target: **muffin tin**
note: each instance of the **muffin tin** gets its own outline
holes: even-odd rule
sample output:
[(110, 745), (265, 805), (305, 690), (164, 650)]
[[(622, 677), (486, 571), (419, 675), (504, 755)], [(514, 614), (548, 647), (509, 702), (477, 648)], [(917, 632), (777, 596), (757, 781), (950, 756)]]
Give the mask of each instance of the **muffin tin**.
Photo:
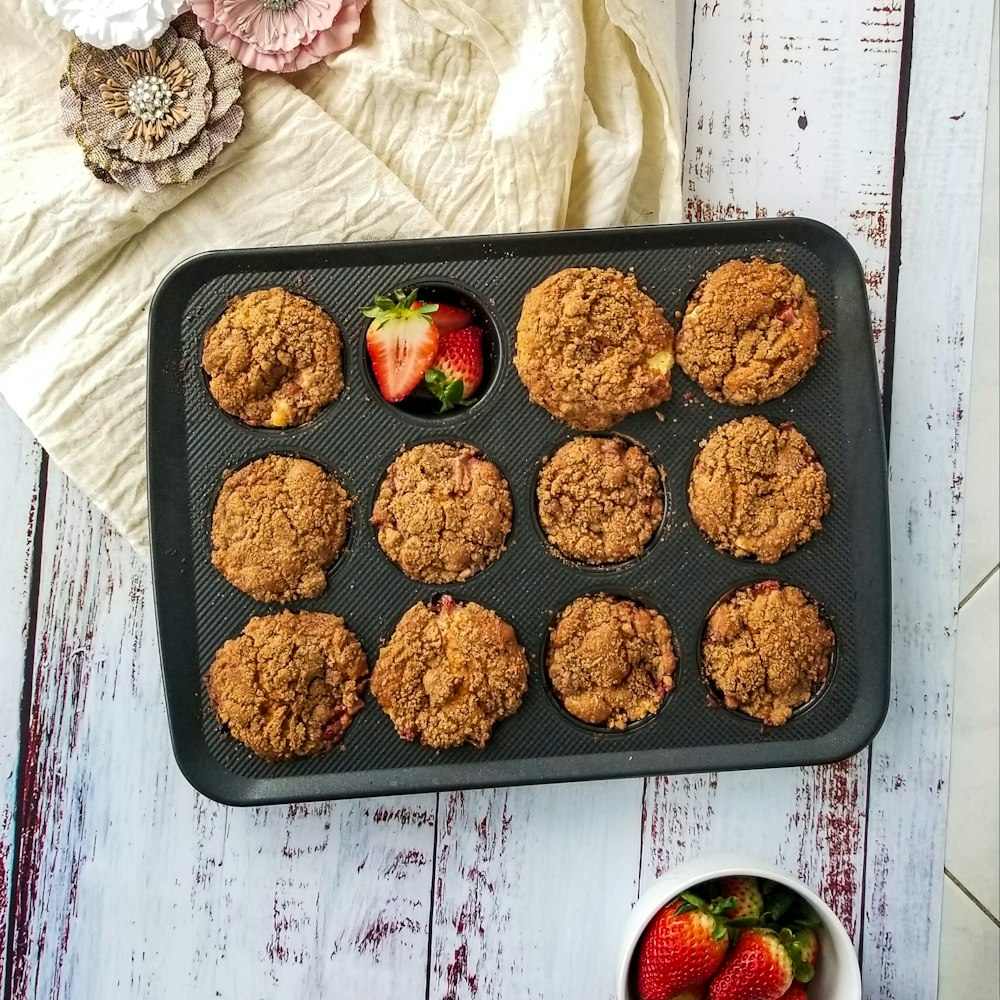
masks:
[[(147, 446), (153, 577), (166, 703), (175, 756), (183, 773), (198, 790), (219, 802), (246, 805), (494, 785), (819, 763), (851, 756), (873, 738), (884, 717), (889, 699), (890, 579), (885, 442), (862, 267), (846, 240), (820, 222), (784, 217), (773, 220), (385, 243), (212, 252), (184, 261), (163, 280), (151, 305), (148, 361)], [(372, 663), (406, 608), (444, 592), (491, 607), (514, 626), (531, 662), (527, 694), (518, 713), (498, 725), (487, 747), (438, 751), (402, 741), (370, 694), (340, 745), (328, 754), (290, 763), (265, 763), (225, 733), (209, 707), (202, 680), (218, 647), (253, 618), (282, 608), (256, 602), (227, 583), (210, 564), (209, 519), (224, 473), (272, 452), (310, 458), (337, 476), (356, 503), (345, 551), (330, 570), (325, 594), (287, 606), (341, 614), (362, 643)], [(817, 296), (827, 337), (816, 365), (786, 396), (757, 407), (730, 407), (711, 401), (675, 367), (672, 398), (658, 408), (629, 417), (608, 431), (641, 443), (665, 474), (665, 521), (644, 555), (619, 565), (592, 567), (554, 557), (539, 528), (532, 495), (541, 461), (576, 433), (530, 402), (512, 364), (516, 323), (524, 294), (548, 275), (566, 266), (629, 267), (672, 322), (706, 271), (731, 258), (757, 255), (782, 262), (802, 275)], [(771, 567), (718, 553), (691, 522), (686, 497), (688, 475), (700, 441), (719, 423), (750, 413), (794, 423), (810, 441), (827, 471), (833, 506), (819, 535)], [(384, 471), (403, 447), (434, 440), (469, 442), (497, 464), (512, 487), (514, 522), (505, 555), (467, 582), (437, 588), (407, 579), (382, 553), (368, 519)], [(295, 429), (252, 429), (226, 414), (210, 398), (200, 360), (203, 336), (232, 296), (278, 284), (321, 305), (343, 332), (346, 389), (312, 421)], [(797, 584), (818, 600), (837, 637), (836, 665), (820, 693), (783, 726), (772, 728), (716, 704), (700, 675), (698, 645), (705, 618), (717, 600), (735, 587), (767, 579)], [(621, 732), (610, 732), (574, 720), (552, 698), (542, 666), (547, 632), (557, 613), (579, 595), (602, 592), (630, 597), (663, 613), (673, 632), (679, 659), (673, 689), (657, 714)], [(488, 383), (476, 405), (440, 416), (393, 407), (378, 396), (365, 358), (363, 307), (377, 294), (414, 286), (448, 289), (475, 302), (491, 328)]]

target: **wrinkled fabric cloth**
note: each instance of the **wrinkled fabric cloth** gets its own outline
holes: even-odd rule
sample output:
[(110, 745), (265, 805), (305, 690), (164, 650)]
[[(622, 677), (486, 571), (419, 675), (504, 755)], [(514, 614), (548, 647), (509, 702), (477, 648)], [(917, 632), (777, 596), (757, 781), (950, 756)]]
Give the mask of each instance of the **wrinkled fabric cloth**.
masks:
[(282, 78), (247, 71), (244, 89), (245, 129), (202, 180), (150, 194), (103, 184), (85, 169), (79, 148), (59, 130), (59, 82), (72, 40), (44, 12), (39, 0), (0, 0), (6, 23), (0, 37), (0, 259), (0, 391), (61, 469), (81, 487), (139, 551), (148, 549), (145, 485), (145, 370), (147, 309), (159, 280), (182, 259), (209, 249), (525, 231), (677, 221), (680, 216), (680, 114), (675, 52), (676, 23), (673, 0), (370, 0), (355, 47), (301, 73)]

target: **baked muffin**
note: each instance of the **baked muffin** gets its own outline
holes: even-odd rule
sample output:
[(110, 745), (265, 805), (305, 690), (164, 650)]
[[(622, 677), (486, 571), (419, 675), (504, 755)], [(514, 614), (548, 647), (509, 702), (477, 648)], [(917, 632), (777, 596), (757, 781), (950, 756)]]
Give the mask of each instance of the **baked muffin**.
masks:
[(437, 603), (413, 605), (403, 616), (389, 641), (382, 647), (372, 673), (371, 691), (403, 739), (442, 749), (468, 743), (481, 748), (488, 742), (496, 722), (513, 714), (520, 705), (527, 683), (528, 663), (512, 627), (492, 611), (473, 603), (462, 605), (445, 595)]
[(620, 562), (640, 555), (660, 524), (663, 512), (662, 488), (659, 473), (642, 449), (619, 438), (580, 436), (562, 445), (545, 464), (540, 473), (537, 490), (539, 520), (549, 542), (567, 558), (594, 564)]
[(273, 761), (294, 759), (326, 752), (338, 742), (363, 704), (361, 696), (368, 667), (364, 650), (340, 617), (321, 612), (282, 613), (252, 618), (238, 637), (226, 641), (216, 654), (205, 681), (212, 708), (231, 734), (261, 758)]
[(760, 719), (767, 725), (779, 725), (787, 721), (793, 710), (809, 701), (827, 677), (834, 647), (834, 634), (823, 619), (815, 602), (799, 588), (774, 581), (767, 581), (736, 591), (718, 603), (709, 616), (702, 645), (702, 668), (707, 679), (721, 695), (727, 708), (739, 710)]
[(740, 557), (753, 557), (762, 563), (773, 563), (810, 539), (821, 528), (823, 516), (829, 511), (830, 501), (825, 471), (804, 436), (789, 423), (776, 426), (760, 416), (751, 416), (718, 426), (702, 444), (693, 466), (689, 484), (689, 505), (694, 522), (722, 550)]
[(525, 296), (517, 329), (515, 365), (532, 401), (572, 427), (581, 430), (599, 430), (611, 426), (630, 414), (663, 403), (670, 395), (669, 377), (673, 361), (674, 334), (661, 309), (639, 287), (633, 274), (624, 275), (614, 269), (590, 268), (568, 268), (549, 277)]
[(226, 477), (214, 508), (211, 531), (212, 563), (230, 583), (259, 601), (288, 601), (319, 596), (326, 589), (326, 569), (338, 558), (346, 539), (351, 501), (337, 480), (311, 461), (271, 454), (247, 465)]
[(676, 341), (677, 360), (685, 374), (713, 398), (721, 402), (740, 405), (758, 404), (781, 396), (799, 382), (816, 361), (823, 336), (816, 300), (806, 287), (804, 280), (781, 264), (755, 258), (750, 261), (731, 260), (708, 274), (699, 286), (688, 305)]
[(618, 730), (658, 710), (666, 694), (672, 689), (676, 660), (670, 629), (662, 615), (626, 599), (597, 594), (578, 598), (560, 613), (550, 633), (546, 654), (546, 668), (554, 690), (567, 711), (582, 721)]
[(341, 332), (319, 306), (278, 286), (231, 299), (224, 313), (205, 335), (202, 364), (209, 377), (209, 391), (221, 408), (250, 426), (285, 427), (297, 425), (313, 418), (323, 406), (335, 399), (343, 389)]
[(379, 489), (371, 520), (377, 531), (378, 542), (390, 559), (410, 578), (427, 583), (447, 583), (467, 580), (501, 556), (512, 522), (512, 503), (508, 484), (495, 465), (469, 445), (434, 443), (418, 445), (404, 452), (391, 464)]

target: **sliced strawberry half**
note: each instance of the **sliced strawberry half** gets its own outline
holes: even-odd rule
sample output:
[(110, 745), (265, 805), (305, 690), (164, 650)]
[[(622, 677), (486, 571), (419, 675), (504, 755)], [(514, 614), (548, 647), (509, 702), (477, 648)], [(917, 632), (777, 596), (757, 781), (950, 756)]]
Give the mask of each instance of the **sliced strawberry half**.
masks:
[(438, 309), (437, 304), (417, 304), (415, 289), (408, 294), (401, 291), (394, 292), (392, 297), (376, 297), (373, 305), (362, 310), (363, 314), (372, 320), (366, 335), (366, 343), (375, 376), (382, 394), (388, 402), (399, 402), (411, 393), (422, 382), (438, 350), (439, 331), (432, 317)]
[(453, 305), (445, 303), (422, 302), (416, 299), (413, 304), (413, 309), (420, 309), (429, 306), (435, 306), (433, 313), (433, 322), (441, 334), (453, 332), (473, 324), (473, 316), (469, 310)]
[(437, 353), (425, 378), (426, 385), (440, 402), (440, 411), (444, 412), (457, 405), (470, 403), (481, 382), (483, 374), (483, 332), (478, 326), (466, 326), (462, 329), (440, 334)]

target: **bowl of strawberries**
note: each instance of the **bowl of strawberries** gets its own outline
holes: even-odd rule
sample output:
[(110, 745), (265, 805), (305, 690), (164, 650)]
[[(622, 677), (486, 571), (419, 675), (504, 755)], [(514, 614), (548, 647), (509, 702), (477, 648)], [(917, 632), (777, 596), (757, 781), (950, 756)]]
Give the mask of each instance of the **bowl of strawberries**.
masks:
[(624, 930), (618, 977), (618, 1000), (862, 1000), (860, 969), (853, 943), (838, 917), (819, 896), (798, 879), (769, 864), (731, 857), (714, 857), (685, 862), (654, 883), (637, 901)]

